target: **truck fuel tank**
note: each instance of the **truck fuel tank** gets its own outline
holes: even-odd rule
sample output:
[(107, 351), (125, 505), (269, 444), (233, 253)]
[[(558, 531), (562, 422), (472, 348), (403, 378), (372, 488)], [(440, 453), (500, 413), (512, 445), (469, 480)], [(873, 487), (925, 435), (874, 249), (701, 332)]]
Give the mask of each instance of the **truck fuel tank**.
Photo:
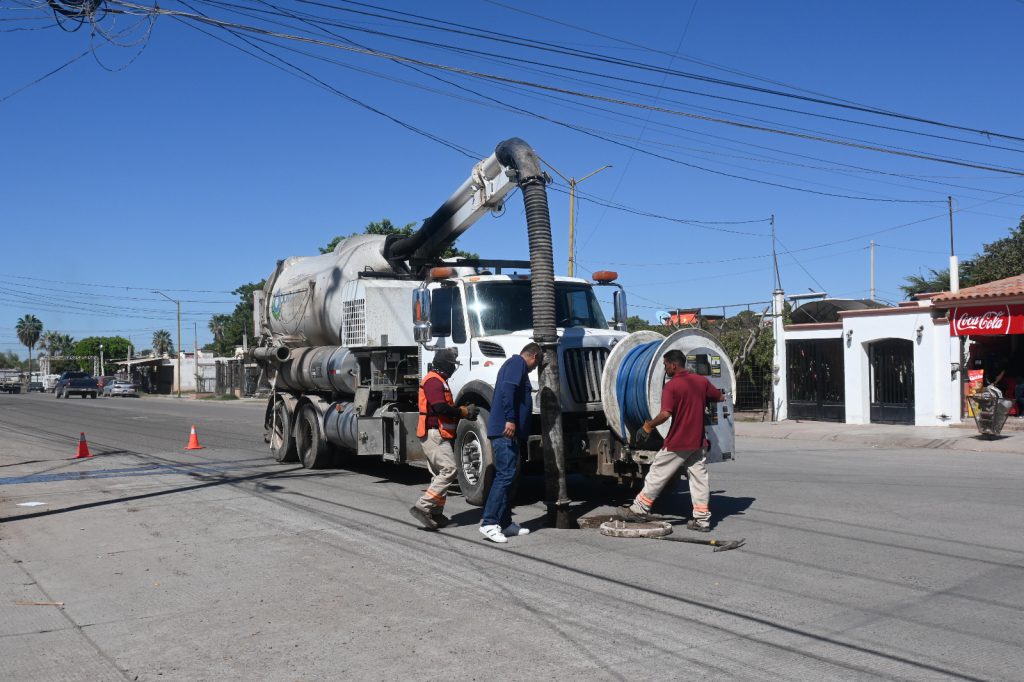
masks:
[(345, 346), (317, 346), (316, 347), (292, 349), (289, 359), (279, 364), (276, 383), (279, 388), (287, 388), (298, 391), (312, 391), (335, 392), (350, 395), (354, 394), (359, 380), (358, 364), (355, 355)]

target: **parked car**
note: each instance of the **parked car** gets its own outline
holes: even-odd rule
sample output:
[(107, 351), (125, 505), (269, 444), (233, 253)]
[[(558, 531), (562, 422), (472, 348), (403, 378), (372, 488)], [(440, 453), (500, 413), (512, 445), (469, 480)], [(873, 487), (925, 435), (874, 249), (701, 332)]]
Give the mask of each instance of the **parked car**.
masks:
[(3, 372), (0, 376), (0, 392), (11, 393), (15, 393), (16, 394), (21, 392), (22, 384), (21, 377), (15, 372)]
[(117, 378), (111, 375), (106, 375), (98, 378), (97, 383), (98, 388), (102, 391), (105, 387), (107, 385), (115, 381)]
[(28, 392), (39, 392), (41, 393), (45, 391), (44, 383), (36, 381), (31, 381), (28, 386)]
[(123, 380), (114, 380), (105, 384), (102, 394), (106, 397), (138, 397), (138, 394), (133, 383)]
[(65, 372), (60, 376), (55, 387), (54, 392), (56, 398), (67, 398), (73, 395), (78, 395), (84, 398), (87, 396), (94, 399), (99, 395), (99, 389), (96, 379), (92, 375), (86, 372)]

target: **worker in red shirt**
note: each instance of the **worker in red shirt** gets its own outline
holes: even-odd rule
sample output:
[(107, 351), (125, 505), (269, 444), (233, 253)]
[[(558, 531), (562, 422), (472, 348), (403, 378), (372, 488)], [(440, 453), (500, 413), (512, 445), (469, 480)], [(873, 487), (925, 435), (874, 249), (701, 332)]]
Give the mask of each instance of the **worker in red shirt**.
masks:
[(645, 434), (650, 434), (659, 426), (671, 418), (671, 424), (662, 449), (656, 455), (644, 480), (644, 486), (631, 505), (619, 508), (619, 515), (623, 520), (638, 522), (646, 521), (656, 498), (681, 467), (685, 467), (692, 503), (693, 517), (687, 524), (688, 529), (707, 533), (711, 530), (709, 505), (710, 489), (706, 458), (707, 441), (704, 429), (704, 418), (706, 401), (725, 401), (724, 393), (712, 385), (705, 377), (686, 370), (686, 356), (679, 350), (670, 350), (663, 357), (665, 372), (670, 378), (663, 388), (660, 413), (641, 426)]
[(441, 349), (435, 353), (430, 370), (422, 380), (419, 390), (419, 418), (417, 432), (433, 476), (429, 487), (410, 510), (410, 514), (428, 530), (436, 530), (450, 522), (443, 514), (447, 491), (456, 479), (456, 464), (452, 444), (456, 436), (457, 424), (460, 418), (476, 419), (478, 407), (471, 405), (456, 407), (447, 381), (457, 369), (457, 355), (453, 349)]

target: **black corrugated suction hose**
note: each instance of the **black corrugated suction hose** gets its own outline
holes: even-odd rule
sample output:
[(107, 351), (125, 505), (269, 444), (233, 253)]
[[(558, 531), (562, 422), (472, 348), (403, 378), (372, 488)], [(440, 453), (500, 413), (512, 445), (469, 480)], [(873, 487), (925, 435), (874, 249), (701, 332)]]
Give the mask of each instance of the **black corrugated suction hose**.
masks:
[(557, 343), (553, 254), (550, 219), (546, 189), (546, 176), (540, 166), (540, 160), (530, 145), (520, 138), (511, 138), (497, 145), (495, 152), (498, 160), (503, 166), (516, 170), (517, 183), (522, 190), (526, 214), (531, 266), (531, 284), (533, 311), (534, 339), (543, 345)]

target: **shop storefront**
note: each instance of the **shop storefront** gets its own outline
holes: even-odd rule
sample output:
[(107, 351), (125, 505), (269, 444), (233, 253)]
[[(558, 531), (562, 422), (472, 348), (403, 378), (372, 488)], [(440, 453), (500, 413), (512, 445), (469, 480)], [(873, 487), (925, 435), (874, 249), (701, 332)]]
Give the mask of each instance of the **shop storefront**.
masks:
[[(933, 299), (934, 306), (948, 309), (950, 336), (959, 338), (961, 353), (961, 377), (963, 388), (962, 415), (970, 415), (970, 403), (965, 399), (985, 386), (993, 384), (1002, 391), (1005, 397), (1016, 401), (1010, 415), (1024, 414), (1024, 302), (993, 302), (998, 299), (1011, 300), (1024, 297), (1024, 276), (965, 289), (955, 294), (944, 294)], [(1020, 280), (1019, 288), (1011, 286), (1015, 280)]]

